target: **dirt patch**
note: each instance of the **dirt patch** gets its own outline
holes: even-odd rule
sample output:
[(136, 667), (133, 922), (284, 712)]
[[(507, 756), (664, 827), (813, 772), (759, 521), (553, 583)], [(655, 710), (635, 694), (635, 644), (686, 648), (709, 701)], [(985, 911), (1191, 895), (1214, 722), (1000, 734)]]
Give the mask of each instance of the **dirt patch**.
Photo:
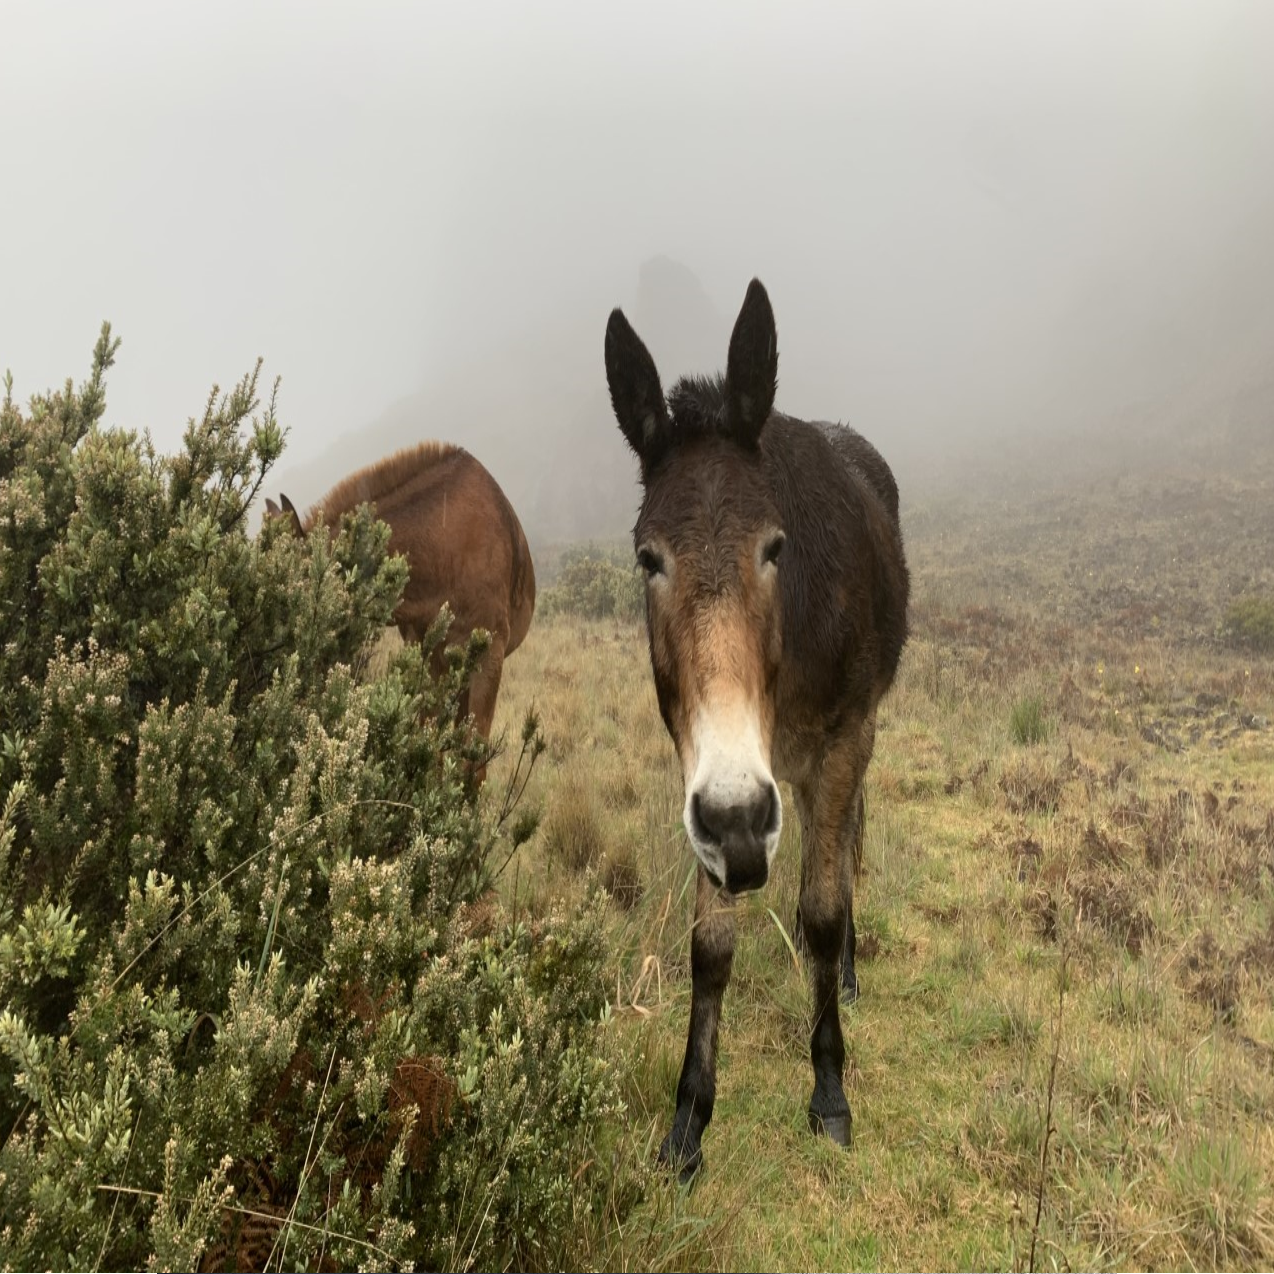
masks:
[(1067, 892), (1081, 921), (1091, 922), (1135, 957), (1140, 956), (1145, 943), (1155, 932), (1155, 926), (1144, 904), (1145, 889), (1134, 877), (1116, 870), (1090, 869), (1075, 873), (1067, 883)]
[(1220, 748), (1245, 735), (1266, 733), (1272, 728), (1269, 718), (1244, 709), (1237, 700), (1208, 692), (1199, 692), (1192, 701), (1182, 701), (1165, 706), (1141, 725), (1141, 736), (1149, 743), (1172, 753), (1180, 753), (1191, 747), (1202, 746)]
[(976, 763), (966, 775), (952, 774), (943, 785), (944, 792), (948, 795), (956, 795), (966, 784), (976, 789), (989, 772), (990, 764), (988, 760), (984, 758)]
[(1052, 814), (1058, 806), (1068, 774), (1067, 768), (1049, 759), (1030, 757), (1021, 757), (1007, 763), (1000, 777), (999, 784), (1009, 809), (1018, 814), (1037, 813)]
[(1244, 972), (1241, 963), (1222, 949), (1210, 931), (1204, 931), (1197, 936), (1183, 963), (1185, 987), (1191, 998), (1211, 1009), (1219, 1019), (1231, 1025), (1237, 1020), (1241, 999), (1241, 987)]

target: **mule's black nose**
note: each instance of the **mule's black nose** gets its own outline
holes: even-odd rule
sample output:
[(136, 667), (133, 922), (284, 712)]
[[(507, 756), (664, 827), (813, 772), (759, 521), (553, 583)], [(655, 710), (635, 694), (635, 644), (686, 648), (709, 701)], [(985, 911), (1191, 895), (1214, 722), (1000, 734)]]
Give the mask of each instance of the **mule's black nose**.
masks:
[(768, 878), (767, 843), (778, 825), (779, 801), (777, 790), (771, 781), (759, 785), (746, 800), (716, 801), (708, 794), (696, 793), (690, 802), (696, 837), (720, 850), (726, 869), (725, 887), (736, 893), (761, 888)]

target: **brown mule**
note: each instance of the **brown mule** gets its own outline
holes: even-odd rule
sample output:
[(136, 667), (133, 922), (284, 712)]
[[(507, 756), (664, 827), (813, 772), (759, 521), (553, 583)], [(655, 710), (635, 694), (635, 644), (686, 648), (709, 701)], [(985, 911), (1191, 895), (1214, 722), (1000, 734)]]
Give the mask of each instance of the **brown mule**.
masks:
[[(504, 661), (524, 641), (532, 621), (536, 594), (534, 566), (523, 528), (503, 492), (486, 468), (461, 447), (439, 442), (427, 442), (399, 452), (342, 480), (302, 518), (285, 494), (280, 505), (266, 499), (268, 514), (290, 518), (297, 534), (304, 535), (321, 522), (334, 534), (342, 515), (367, 502), (390, 528), (388, 552), (405, 555), (411, 574), (393, 618), (405, 642), (420, 642), (446, 602), (453, 620), (443, 645), (463, 644), (474, 630), (486, 629), (492, 641), (461, 700), (461, 716), (472, 713), (478, 733), (489, 740)], [(441, 648), (434, 655), (436, 669), (442, 668)]]
[(809, 957), (813, 995), (811, 1128), (847, 1146), (853, 1125), (843, 1086), (844, 1049), (838, 991), (856, 994), (852, 894), (862, 849), (865, 774), (873, 750), (877, 705), (893, 682), (907, 635), (909, 580), (899, 524), (897, 487), (888, 465), (870, 443), (845, 426), (800, 421), (773, 411), (777, 377), (776, 331), (770, 301), (760, 282), (752, 280), (732, 334), (725, 377), (681, 379), (665, 400), (653, 359), (620, 310), (611, 312), (604, 354), (612, 402), (622, 433), (640, 460), (643, 498), (633, 537), (645, 575), (650, 656), (661, 714), (681, 760), (685, 789), (684, 823), (699, 864), (691, 960), (692, 988), (689, 1033), (671, 1129), (659, 1154), (688, 1180), (701, 1164), (701, 1137), (714, 1112), (718, 1019), (733, 960), (735, 895), (765, 885), (779, 842), (782, 812), (776, 778), (790, 782), (802, 828), (802, 868), (796, 928)]

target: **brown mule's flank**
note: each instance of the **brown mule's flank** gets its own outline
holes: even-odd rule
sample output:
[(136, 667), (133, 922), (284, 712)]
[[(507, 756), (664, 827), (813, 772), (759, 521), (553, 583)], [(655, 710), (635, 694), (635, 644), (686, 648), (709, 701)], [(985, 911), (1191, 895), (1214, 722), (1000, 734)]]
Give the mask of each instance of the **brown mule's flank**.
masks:
[(780, 827), (776, 778), (789, 781), (801, 828), (802, 862), (795, 935), (808, 954), (814, 1014), (810, 1043), (815, 1085), (809, 1106), (810, 1127), (848, 1145), (852, 1121), (843, 1086), (844, 1046), (839, 1013), (840, 992), (857, 994), (852, 896), (863, 841), (864, 781), (874, 745), (877, 704), (892, 685), (906, 638), (909, 579), (898, 521), (898, 489), (887, 464), (871, 444), (849, 428), (793, 419), (776, 412), (777, 337), (768, 295), (753, 279), (731, 335), (725, 377), (682, 379), (665, 399), (651, 354), (618, 309), (607, 325), (605, 357), (612, 403), (621, 431), (640, 461), (643, 496), (633, 538), (647, 575), (647, 618), (651, 662), (661, 714), (681, 758), (686, 788), (685, 828), (700, 863), (691, 954), (692, 988), (690, 1022), (673, 1123), (659, 1154), (687, 1180), (701, 1163), (701, 1140), (714, 1108), (718, 1023), (734, 955), (733, 892), (763, 886)]
[[(445, 602), (453, 618), (443, 645), (463, 644), (477, 628), (491, 633), (491, 643), (462, 698), (461, 714), (472, 712), (478, 733), (489, 738), (505, 658), (521, 645), (533, 618), (536, 592), (534, 566), (521, 523), (491, 473), (463, 448), (436, 440), (402, 450), (341, 480), (300, 519), (285, 495), (281, 497), (282, 515), (292, 514), (297, 532), (307, 534), (320, 523), (334, 534), (344, 514), (367, 502), (390, 528), (388, 552), (406, 557), (410, 576), (393, 618), (405, 642), (421, 642)], [(444, 667), (443, 651), (434, 652), (435, 670)]]

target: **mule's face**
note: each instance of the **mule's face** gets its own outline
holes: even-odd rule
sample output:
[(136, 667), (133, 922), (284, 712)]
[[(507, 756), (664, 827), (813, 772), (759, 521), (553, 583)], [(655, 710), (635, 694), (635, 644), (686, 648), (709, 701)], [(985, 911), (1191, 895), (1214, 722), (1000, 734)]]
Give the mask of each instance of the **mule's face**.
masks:
[(771, 767), (776, 685), (783, 644), (778, 577), (784, 534), (755, 456), (724, 440), (706, 440), (671, 454), (648, 484), (635, 534), (638, 558), (646, 577), (648, 631), (651, 661), (661, 713), (680, 757), (685, 791), (684, 821), (693, 849), (714, 882), (736, 893), (764, 885), (780, 840), (781, 804)]
[(638, 558), (646, 576), (648, 630), (651, 661), (662, 716), (679, 753), (685, 786), (684, 822), (695, 853), (713, 882), (735, 893), (764, 886), (780, 839), (781, 805), (771, 766), (777, 678), (783, 648), (779, 580), (784, 533), (762, 469), (758, 441), (773, 402), (776, 362), (773, 316), (763, 288), (754, 280), (734, 330), (725, 381), (683, 384), (674, 390), (670, 415), (651, 356), (618, 310), (611, 315), (606, 344), (608, 380), (620, 427), (641, 460), (644, 497), (634, 535)]

